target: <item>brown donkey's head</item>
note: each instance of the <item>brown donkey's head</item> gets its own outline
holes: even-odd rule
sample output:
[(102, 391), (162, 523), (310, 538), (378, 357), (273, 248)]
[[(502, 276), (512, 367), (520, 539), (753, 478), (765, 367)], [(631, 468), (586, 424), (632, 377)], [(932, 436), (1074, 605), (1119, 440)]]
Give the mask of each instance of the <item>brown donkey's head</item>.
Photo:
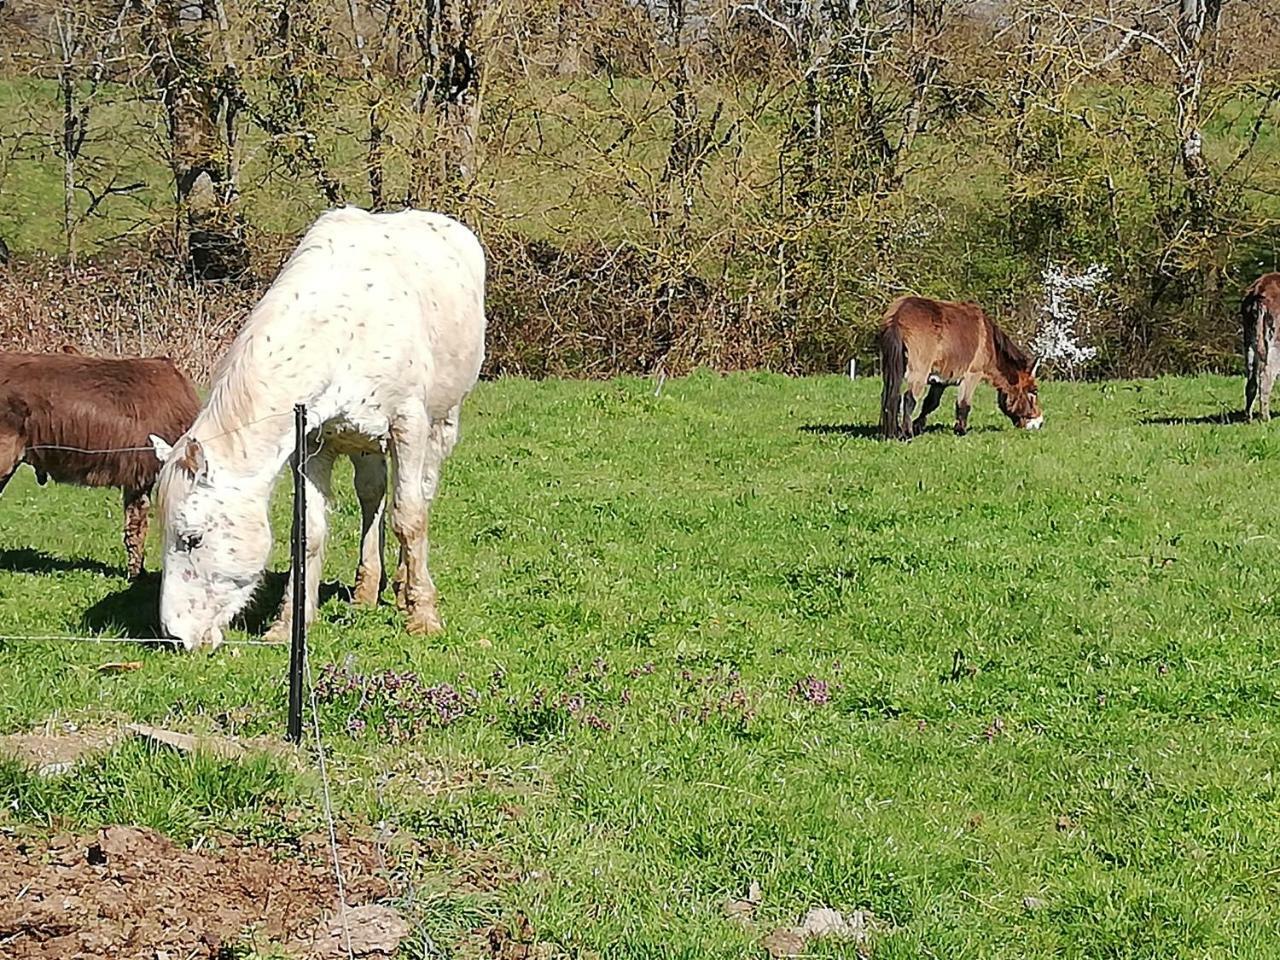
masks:
[(1035, 430), (1043, 426), (1044, 416), (1038, 398), (1038, 385), (1032, 373), (1026, 369), (1018, 371), (1015, 377), (1011, 379), (1008, 389), (999, 389), (998, 394), (999, 407), (1017, 428)]
[(15, 397), (0, 398), (0, 486), (9, 477), (23, 459), (26, 440), (26, 419), (29, 414), (29, 408), (25, 402)]
[(1035, 430), (1043, 426), (1044, 418), (1038, 399), (1038, 387), (1035, 377), (1036, 363), (999, 327), (992, 322), (991, 327), (992, 338), (998, 375), (993, 377), (998, 391), (1000, 409), (1013, 423), (1017, 428)]

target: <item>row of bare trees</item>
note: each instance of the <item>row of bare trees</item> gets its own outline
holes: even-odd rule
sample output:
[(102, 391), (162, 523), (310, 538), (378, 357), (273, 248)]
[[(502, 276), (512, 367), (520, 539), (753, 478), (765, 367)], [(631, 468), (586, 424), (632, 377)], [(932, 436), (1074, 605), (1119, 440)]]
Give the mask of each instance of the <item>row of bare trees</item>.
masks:
[(277, 243), (326, 205), (352, 202), (379, 209), (410, 205), (443, 209), (469, 221), (498, 255), (494, 300), (508, 369), (563, 372), (645, 368), (662, 361), (827, 369), (865, 348), (872, 318), (889, 297), (904, 290), (978, 298), (1031, 333), (1046, 269), (1109, 277), (1094, 328), (1101, 372), (1219, 365), (1229, 351), (1232, 284), (1274, 261), (1280, 242), (1280, 13), (1243, 0), (268, 0), (11, 0), (0, 12), (7, 134), (0, 155), (0, 197), (23, 197), (22, 185), (60, 171), (60, 210), (44, 210), (48, 190), (19, 212), (0, 200), (0, 233), (30, 216), (58, 217), (64, 258), (169, 224), (188, 272), (198, 278), (239, 277), (256, 258), (269, 273)]

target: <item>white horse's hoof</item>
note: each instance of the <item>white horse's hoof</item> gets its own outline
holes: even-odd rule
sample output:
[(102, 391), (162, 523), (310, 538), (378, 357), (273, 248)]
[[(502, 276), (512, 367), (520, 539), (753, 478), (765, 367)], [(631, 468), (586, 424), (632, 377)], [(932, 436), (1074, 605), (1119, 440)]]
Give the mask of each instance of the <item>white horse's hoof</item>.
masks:
[(262, 638), (263, 642), (271, 644), (278, 644), (283, 645), (289, 643), (292, 631), (291, 622), (283, 620), (277, 620), (266, 632)]

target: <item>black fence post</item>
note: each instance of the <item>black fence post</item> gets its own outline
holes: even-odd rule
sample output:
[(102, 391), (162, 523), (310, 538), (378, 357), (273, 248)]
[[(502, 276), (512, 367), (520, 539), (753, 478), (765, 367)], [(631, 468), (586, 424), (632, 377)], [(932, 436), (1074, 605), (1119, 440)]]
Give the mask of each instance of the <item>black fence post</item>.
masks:
[(291, 614), (291, 645), (289, 669), (289, 696), (287, 730), (287, 739), (295, 743), (300, 743), (302, 726), (302, 680), (306, 635), (306, 537), (305, 522), (306, 500), (304, 477), (304, 468), (306, 449), (306, 411), (303, 403), (294, 406), (295, 420), (294, 490), (291, 547), (292, 601)]

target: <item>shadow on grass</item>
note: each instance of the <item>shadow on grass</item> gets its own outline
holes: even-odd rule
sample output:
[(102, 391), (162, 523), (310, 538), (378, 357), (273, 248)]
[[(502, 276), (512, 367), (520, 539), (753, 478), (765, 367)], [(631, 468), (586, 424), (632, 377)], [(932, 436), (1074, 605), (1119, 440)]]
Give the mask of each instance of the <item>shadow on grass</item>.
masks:
[(1233, 423), (1247, 423), (1242, 410), (1221, 410), (1215, 413), (1192, 417), (1175, 417), (1169, 416), (1140, 418), (1139, 423), (1143, 425), (1225, 425)]
[(148, 571), (123, 589), (110, 593), (90, 606), (81, 617), (80, 628), (95, 634), (107, 631), (116, 632), (131, 638), (153, 638), (159, 636), (158, 615), (160, 574)]
[[(264, 576), (248, 606), (234, 618), (233, 625), (257, 637), (266, 632), (274, 621), (281, 608), (288, 579), (288, 573), (284, 571), (268, 571)], [(330, 599), (338, 597), (349, 603), (352, 599), (352, 589), (339, 582), (330, 581), (320, 583), (318, 604), (321, 608)]]
[(880, 439), (881, 435), (878, 425), (860, 424), (805, 424), (799, 427), (800, 432), (814, 434), (837, 435), (851, 436), (866, 439)]
[(66, 558), (53, 556), (42, 551), (30, 548), (18, 548), (16, 549), (0, 549), (0, 571), (40, 574), (80, 571), (123, 577), (126, 570), (87, 557), (75, 558)]
[[(81, 628), (94, 633), (106, 631), (118, 632), (129, 638), (154, 638), (160, 636), (158, 618), (161, 579), (159, 573), (146, 573), (125, 588), (107, 595), (87, 609), (81, 619)], [(287, 572), (269, 571), (265, 575), (249, 604), (233, 621), (234, 626), (256, 636), (263, 634), (269, 627), (279, 611), (288, 577)], [(320, 605), (337, 596), (350, 600), (352, 591), (343, 584), (328, 581), (320, 586)]]
[[(881, 440), (882, 436), (878, 425), (862, 424), (804, 424), (799, 427), (800, 432), (821, 435), (842, 435), (865, 439)], [(947, 422), (936, 422), (926, 426), (921, 436), (936, 434), (954, 434), (953, 424)], [(969, 434), (994, 432), (1004, 428), (988, 425), (972, 426), (968, 429)]]

